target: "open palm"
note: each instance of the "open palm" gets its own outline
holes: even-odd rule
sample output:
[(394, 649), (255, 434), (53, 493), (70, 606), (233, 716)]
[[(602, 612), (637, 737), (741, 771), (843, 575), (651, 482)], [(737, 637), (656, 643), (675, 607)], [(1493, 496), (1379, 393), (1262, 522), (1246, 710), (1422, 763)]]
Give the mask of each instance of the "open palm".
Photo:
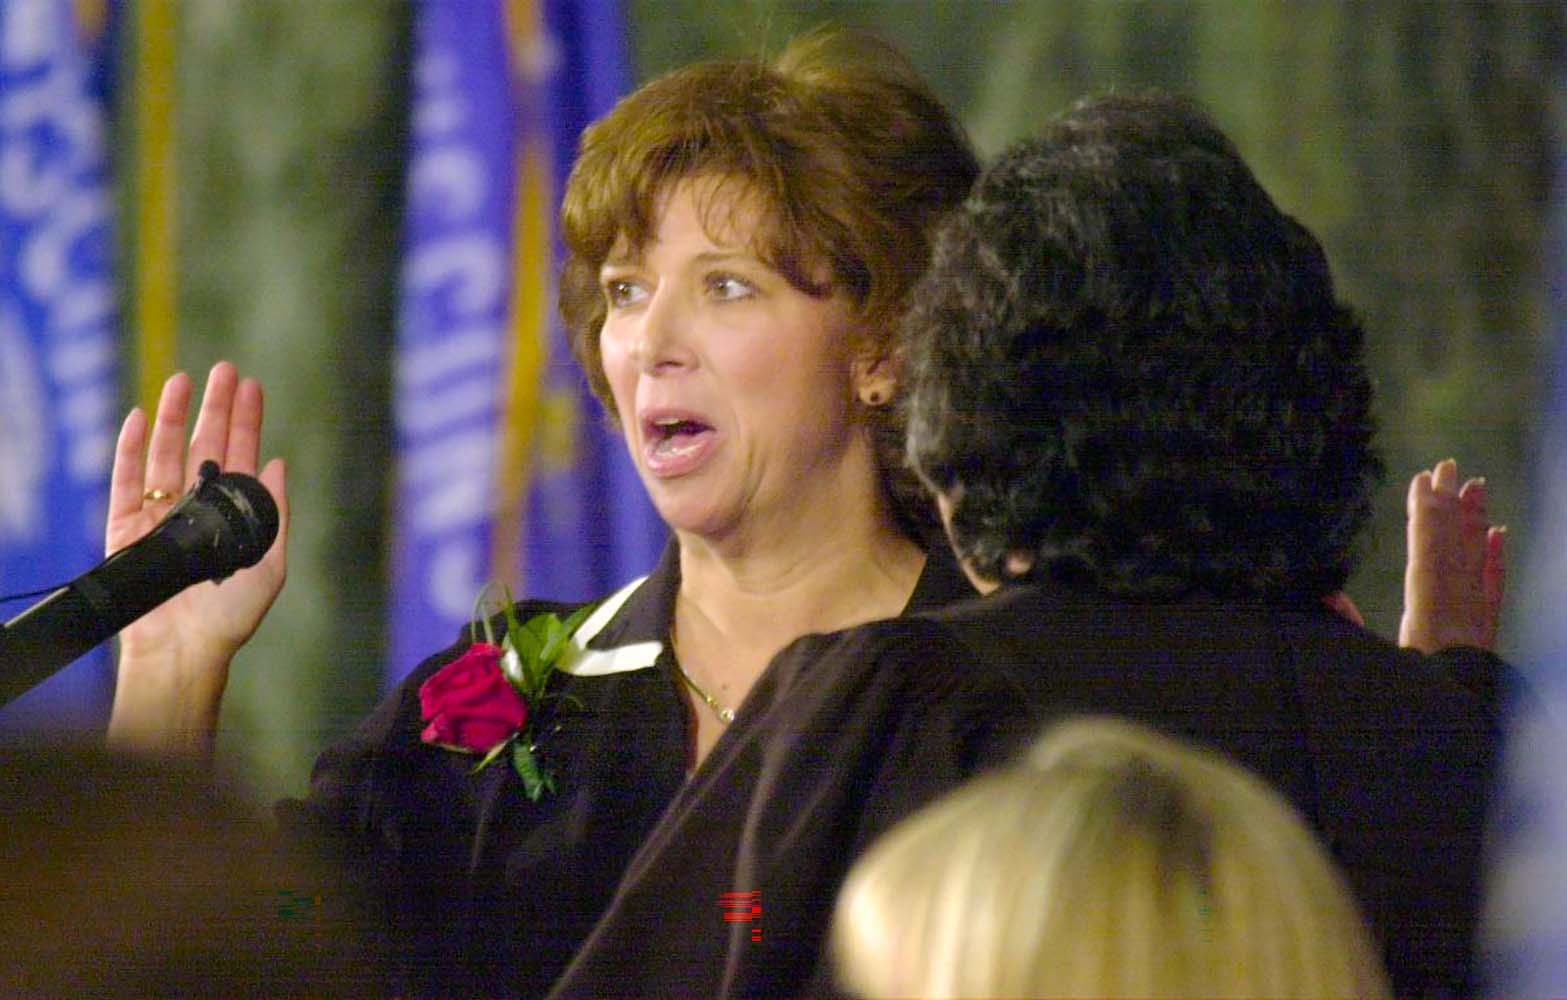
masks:
[[(194, 482), (201, 462), (214, 459), (226, 471), (257, 475), (262, 417), (262, 392), (256, 380), (240, 380), (233, 365), (222, 361), (212, 369), (188, 448), (184, 436), (192, 390), (191, 380), (181, 372), (166, 381), (150, 429), (146, 415), (138, 409), (128, 414), (117, 441), (107, 517), (106, 550), (112, 553), (140, 539), (167, 516), (173, 500)], [(181, 690), (216, 709), (234, 652), (250, 638), (280, 592), (286, 576), (286, 540), (289, 521), (283, 462), (274, 458), (258, 476), (277, 501), (280, 528), (276, 541), (258, 565), (239, 571), (224, 581), (191, 586), (127, 627), (120, 634), (120, 689), (141, 684), (143, 695), (155, 690)], [(124, 690), (116, 695), (118, 714)]]
[(1493, 649), (1501, 611), (1505, 581), (1504, 549), (1505, 529), (1490, 524), (1484, 479), (1470, 479), (1460, 486), (1457, 463), (1449, 458), (1413, 478), (1407, 499), (1408, 535), (1404, 612), (1400, 630), (1400, 645), (1429, 653), (1452, 645)]

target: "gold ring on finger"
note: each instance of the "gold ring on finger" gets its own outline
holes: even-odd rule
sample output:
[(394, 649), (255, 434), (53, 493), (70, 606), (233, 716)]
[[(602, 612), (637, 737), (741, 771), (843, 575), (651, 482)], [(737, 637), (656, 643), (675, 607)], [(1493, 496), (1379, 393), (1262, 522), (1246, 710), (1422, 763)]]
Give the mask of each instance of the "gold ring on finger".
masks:
[(154, 488), (144, 491), (143, 496), (143, 501), (165, 502), (169, 502), (176, 498), (177, 493), (161, 489)]

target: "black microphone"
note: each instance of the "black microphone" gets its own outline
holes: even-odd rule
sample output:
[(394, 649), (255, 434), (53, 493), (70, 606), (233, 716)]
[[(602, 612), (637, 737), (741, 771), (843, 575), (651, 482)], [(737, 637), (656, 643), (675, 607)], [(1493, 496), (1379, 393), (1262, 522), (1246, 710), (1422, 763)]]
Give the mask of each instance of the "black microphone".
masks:
[(257, 478), (237, 473), (220, 473), (216, 462), (203, 462), (195, 485), (175, 504), (163, 522), (142, 538), (0, 627), (0, 706), (8, 703), (179, 592), (197, 583), (225, 578), (237, 570), (257, 564), (277, 537), (279, 521), (276, 503)]

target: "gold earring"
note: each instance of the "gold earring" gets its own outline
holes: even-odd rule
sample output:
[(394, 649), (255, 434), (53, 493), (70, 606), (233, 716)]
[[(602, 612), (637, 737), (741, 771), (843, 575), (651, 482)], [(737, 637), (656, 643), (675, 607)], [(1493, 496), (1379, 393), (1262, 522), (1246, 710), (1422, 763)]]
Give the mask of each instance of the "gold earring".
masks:
[(881, 405), (886, 402), (886, 397), (882, 390), (878, 388), (871, 388), (861, 392), (861, 399), (867, 406), (876, 407)]

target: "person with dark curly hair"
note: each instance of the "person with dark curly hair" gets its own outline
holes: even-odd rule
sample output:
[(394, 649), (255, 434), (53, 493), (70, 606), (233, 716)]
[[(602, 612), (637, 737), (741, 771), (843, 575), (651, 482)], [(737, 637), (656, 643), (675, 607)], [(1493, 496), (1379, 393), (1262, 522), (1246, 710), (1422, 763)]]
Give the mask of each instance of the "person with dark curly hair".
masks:
[[(557, 995), (790, 995), (833, 990), (823, 947), (835, 894), (854, 859), (897, 820), (1013, 751), (1050, 721), (1079, 714), (1119, 715), (1224, 753), (1261, 776), (1294, 804), (1342, 867), (1383, 949), (1395, 995), (1471, 992), (1484, 820), (1498, 754), (1498, 679), (1505, 666), (1489, 652), (1501, 589), (1501, 531), (1488, 528), (1483, 482), (1460, 485), (1453, 461), (1417, 476), (1410, 489), (1411, 554), (1402, 650), (1338, 612), (1378, 464), (1361, 326), (1337, 299), (1321, 246), (1267, 196), (1230, 142), (1198, 111), (1174, 97), (1146, 95), (1091, 99), (1000, 157), (938, 234), (932, 266), (915, 290), (902, 327), (910, 353), (910, 458), (937, 495), (955, 548), (984, 597), (931, 612), (799, 640), (776, 658), (707, 766), (649, 836), (605, 917), (557, 989)], [(745, 920), (720, 925), (719, 895), (755, 900)], [(919, 704), (886, 697), (888, 677), (923, 690)], [(701, 893), (711, 900), (707, 925), (690, 922)]]
[(945, 233), (938, 262), (908, 317), (921, 396), (911, 407), (910, 457), (931, 484), (949, 496), (954, 546), (979, 574), (990, 579), (1071, 578), (1127, 600), (1177, 599), (1198, 590), (1222, 598), (1284, 602), (1317, 600), (1344, 587), (1382, 466), (1372, 444), (1371, 387), (1359, 321), (1335, 297), (1326, 259), (1313, 235), (1274, 205), (1226, 138), (1209, 122), (1179, 102), (1122, 97), (1099, 102), (1068, 116), (1043, 137), (1013, 148), (992, 168)]

